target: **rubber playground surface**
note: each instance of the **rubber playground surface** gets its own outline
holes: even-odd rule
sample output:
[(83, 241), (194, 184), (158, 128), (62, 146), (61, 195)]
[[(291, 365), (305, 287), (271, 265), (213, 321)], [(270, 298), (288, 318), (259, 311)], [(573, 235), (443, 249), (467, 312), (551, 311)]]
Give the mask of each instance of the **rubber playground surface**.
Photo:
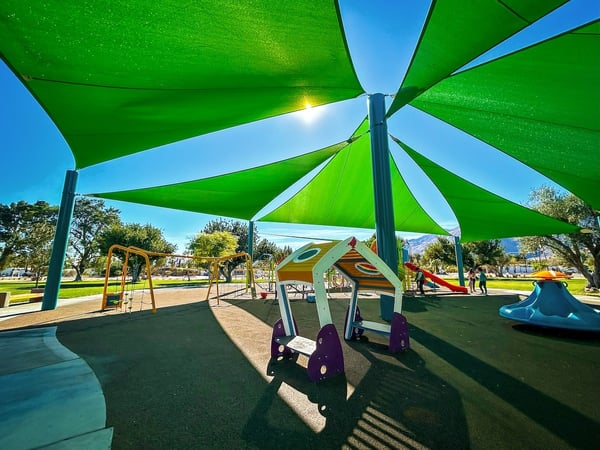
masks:
[[(264, 300), (237, 294), (205, 301), (206, 289), (156, 290), (158, 311), (153, 315), (146, 305), (142, 311), (100, 311), (99, 300), (60, 305), (57, 310), (19, 314), (0, 321), (0, 330), (57, 325), (57, 340), (89, 364), (99, 380), (106, 402), (106, 426), (113, 428), (112, 448), (119, 449), (299, 449), (420, 448), (449, 449), (484, 448), (541, 449), (597, 448), (600, 436), (600, 334), (535, 328), (504, 319), (498, 315), (498, 307), (518, 300), (516, 295), (493, 293), (488, 296), (436, 295), (404, 298), (404, 311), (410, 326), (411, 349), (405, 353), (389, 354), (384, 337), (367, 333), (360, 341), (342, 342), (346, 374), (317, 384), (308, 381), (303, 355), (296, 360), (270, 361), (271, 326), (281, 315), (272, 294)], [(314, 339), (319, 328), (315, 305), (298, 297), (291, 305), (301, 335)], [(340, 337), (349, 297), (340, 293), (330, 300), (331, 313)], [(375, 296), (359, 300), (362, 316), (379, 319), (379, 301)]]

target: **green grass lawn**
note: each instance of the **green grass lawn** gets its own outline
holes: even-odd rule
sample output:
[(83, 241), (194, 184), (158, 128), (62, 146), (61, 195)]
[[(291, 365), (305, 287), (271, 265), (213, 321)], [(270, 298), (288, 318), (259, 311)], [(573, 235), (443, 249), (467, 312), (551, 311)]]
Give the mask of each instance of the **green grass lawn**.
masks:
[[(530, 278), (488, 278), (487, 285), (489, 289), (501, 289), (512, 290), (529, 291), (533, 291), (533, 281), (536, 279)], [(583, 278), (573, 278), (564, 281), (567, 283), (569, 292), (575, 295), (599, 295), (585, 292), (584, 288), (587, 284), (587, 280)], [(458, 283), (459, 282), (455, 279), (451, 281)], [(479, 286), (477, 282), (475, 286)]]
[[(84, 280), (80, 282), (68, 281), (61, 284), (59, 296), (60, 299), (67, 299), (103, 293), (104, 280)], [(532, 291), (533, 287), (532, 283), (534, 280), (530, 278), (490, 278), (488, 281), (488, 288), (493, 289), (501, 289), (527, 291)], [(0, 292), (9, 292), (13, 295), (30, 293), (31, 288), (36, 287), (35, 282), (27, 281), (11, 281), (0, 281)], [(198, 286), (208, 284), (208, 280), (204, 279), (200, 280), (170, 279), (153, 279), (153, 284), (154, 288), (160, 288), (184, 286)], [(587, 281), (583, 278), (574, 278), (566, 281), (568, 284), (568, 290), (575, 295), (594, 295), (599, 296), (600, 294), (591, 294), (584, 291)], [(148, 282), (139, 282), (133, 286), (129, 282), (126, 287), (126, 290), (148, 288)], [(116, 292), (119, 288), (119, 281), (115, 280), (110, 280), (108, 292)], [(448, 281), (458, 284), (457, 278), (447, 278)], [(40, 283), (38, 287), (44, 287), (44, 283)], [(241, 280), (236, 280), (235, 283), (241, 283)]]
[[(104, 284), (104, 280), (84, 280), (80, 282), (69, 281), (61, 283), (59, 295), (59, 299), (67, 299), (103, 293)], [(9, 292), (13, 295), (24, 294), (30, 293), (31, 288), (36, 287), (35, 282), (21, 281), (14, 281), (0, 281), (0, 292)], [(208, 284), (208, 280), (190, 280), (190, 281), (179, 279), (153, 279), (153, 288), (159, 288), (185, 286), (204, 285)], [(126, 290), (148, 288), (148, 283), (143, 281), (133, 285), (127, 282)], [(120, 285), (120, 281), (111, 280), (108, 289), (109, 292), (114, 292), (118, 290)], [(40, 283), (37, 287), (44, 287), (44, 283)]]

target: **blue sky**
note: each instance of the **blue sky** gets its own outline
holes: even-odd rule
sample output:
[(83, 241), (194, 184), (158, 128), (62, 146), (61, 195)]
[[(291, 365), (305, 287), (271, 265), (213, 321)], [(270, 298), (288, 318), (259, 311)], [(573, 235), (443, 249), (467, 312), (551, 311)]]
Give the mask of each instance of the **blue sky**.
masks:
[[(77, 192), (81, 194), (152, 186), (196, 179), (252, 167), (312, 151), (347, 139), (367, 114), (366, 95), (345, 102), (269, 119), (194, 138), (80, 170)], [(1, 149), (0, 203), (44, 200), (52, 204), (59, 204), (66, 169), (74, 169), (74, 160), (67, 145), (48, 116), (5, 65), (0, 62), (0, 128)], [(374, 0), (367, 2), (340, 0), (341, 12), (350, 51), (359, 79), (366, 92), (392, 94), (396, 92), (402, 80), (421, 30), (429, 2)], [(416, 110), (406, 106), (388, 121), (388, 130), (409, 145), (446, 168), (481, 186), (516, 202), (525, 202), (531, 189), (551, 182), (503, 154)], [(572, 0), (566, 5), (480, 58), (479, 63), (560, 33), (600, 17), (600, 2), (596, 0)], [(124, 222), (150, 223), (163, 230), (165, 237), (183, 251), (189, 238), (202, 229), (213, 216), (111, 201), (106, 204), (118, 208)], [(418, 169), (391, 144), (391, 149), (403, 175), (416, 196), (435, 219), (449, 230), (457, 225), (446, 203)], [(260, 236), (282, 245), (300, 246), (308, 241), (276, 235), (339, 239), (352, 235), (365, 239), (374, 231), (302, 225), (271, 224), (257, 222)], [(458, 159), (454, 156), (459, 149), (462, 155), (466, 151), (473, 157)], [(408, 237), (415, 236), (408, 233), (399, 234)]]

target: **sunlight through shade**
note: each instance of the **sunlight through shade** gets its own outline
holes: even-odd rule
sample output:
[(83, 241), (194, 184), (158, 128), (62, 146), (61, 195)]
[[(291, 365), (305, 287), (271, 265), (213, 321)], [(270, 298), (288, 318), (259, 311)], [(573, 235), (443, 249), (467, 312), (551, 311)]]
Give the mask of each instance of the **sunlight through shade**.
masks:
[[(371, 229), (375, 228), (374, 194), (373, 189), (372, 165), (369, 134), (365, 134), (341, 151), (301, 190), (281, 206), (260, 218), (260, 222), (276, 222), (339, 226)], [(431, 218), (419, 204), (406, 185), (392, 159), (390, 165), (392, 169), (392, 183), (395, 218), (395, 231), (417, 232), (444, 235), (449, 234)]]
[(600, 20), (591, 24), (450, 77), (435, 86), (411, 102), (412, 105), (486, 142), (527, 165), (564, 187), (596, 209), (600, 207)]
[(344, 142), (307, 154), (274, 163), (232, 173), (203, 179), (161, 186), (123, 191), (88, 194), (90, 196), (181, 210), (249, 220), (279, 194), (327, 159), (344, 147), (350, 145), (348, 141)]
[(491, 0), (474, 0), (466, 2), (462, 0), (433, 0), (423, 32), (405, 78), (388, 112), (388, 117), (420, 94), (458, 69), (498, 44), (566, 2), (565, 0), (507, 0), (503, 1)]
[(409, 155), (431, 180), (445, 198), (456, 217), (460, 227), (461, 241), (466, 242), (513, 237), (531, 236), (575, 233), (579, 231), (578, 227), (547, 216), (510, 201), (488, 191), (456, 175), (421, 155), (397, 139), (392, 139)]
[(199, 0), (192, 2), (133, 0), (125, 2), (85, 2), (70, 0), (49, 0), (41, 2), (3, 0), (0, 4), (0, 55), (46, 110), (71, 148), (78, 169), (180, 140), (304, 108), (307, 103), (316, 106), (355, 97), (363, 92), (350, 60), (336, 1), (295, 0), (290, 2), (221, 0)]

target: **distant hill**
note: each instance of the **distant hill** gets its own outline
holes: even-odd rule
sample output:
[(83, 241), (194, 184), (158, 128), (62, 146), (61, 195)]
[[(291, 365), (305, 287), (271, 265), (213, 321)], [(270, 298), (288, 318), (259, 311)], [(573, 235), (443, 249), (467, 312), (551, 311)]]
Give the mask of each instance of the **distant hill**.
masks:
[[(432, 235), (426, 235), (421, 237), (413, 239), (409, 239), (410, 249), (411, 253), (416, 254), (422, 254), (429, 245), (433, 243), (437, 240), (438, 236)], [(514, 238), (504, 238), (506, 239), (501, 239), (501, 243), (504, 247), (506, 253), (514, 254), (519, 252), (519, 243), (518, 239)], [(452, 230), (451, 232), (452, 234), (458, 230)]]

